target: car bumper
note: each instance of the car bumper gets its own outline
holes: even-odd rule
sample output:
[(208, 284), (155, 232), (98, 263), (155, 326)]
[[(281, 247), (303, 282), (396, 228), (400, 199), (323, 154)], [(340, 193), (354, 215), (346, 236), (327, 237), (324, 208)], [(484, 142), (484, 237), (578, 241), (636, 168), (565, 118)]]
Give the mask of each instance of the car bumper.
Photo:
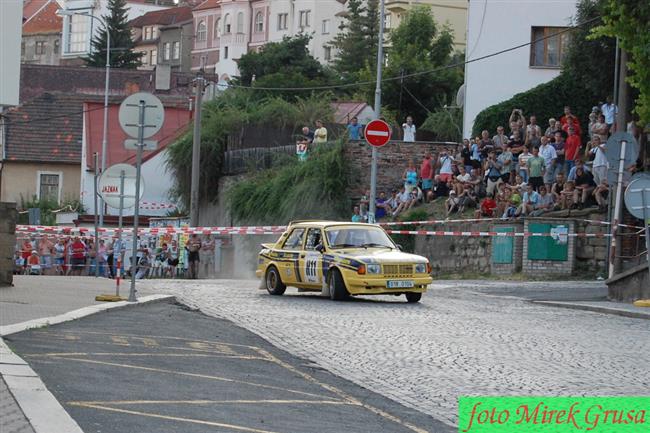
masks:
[[(424, 293), (433, 280), (430, 276), (407, 277), (399, 278), (373, 278), (354, 275), (353, 277), (346, 279), (346, 286), (349, 293), (354, 295), (365, 294), (388, 294), (412, 292)], [(413, 282), (413, 287), (388, 287), (388, 282), (397, 280)]]

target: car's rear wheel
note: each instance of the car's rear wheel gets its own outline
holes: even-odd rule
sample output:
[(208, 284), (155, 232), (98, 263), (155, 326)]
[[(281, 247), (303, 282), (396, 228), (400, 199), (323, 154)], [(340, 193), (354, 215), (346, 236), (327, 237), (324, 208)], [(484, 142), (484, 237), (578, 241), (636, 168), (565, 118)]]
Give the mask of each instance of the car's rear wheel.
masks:
[(271, 266), (267, 269), (265, 277), (266, 288), (270, 295), (283, 295), (286, 289), (286, 286), (281, 280), (279, 272), (275, 266)]
[(333, 269), (330, 273), (329, 278), (329, 288), (330, 298), (333, 300), (341, 301), (349, 299), (349, 294), (345, 286), (341, 273), (337, 269)]
[(408, 303), (416, 303), (420, 301), (422, 296), (422, 293), (416, 292), (406, 292), (405, 295)]

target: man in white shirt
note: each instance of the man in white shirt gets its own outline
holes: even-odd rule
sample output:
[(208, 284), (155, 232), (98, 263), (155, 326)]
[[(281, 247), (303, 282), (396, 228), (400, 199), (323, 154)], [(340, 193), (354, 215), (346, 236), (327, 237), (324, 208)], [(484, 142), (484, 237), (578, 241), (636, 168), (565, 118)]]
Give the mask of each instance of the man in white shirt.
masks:
[(539, 155), (544, 159), (545, 165), (544, 183), (547, 185), (547, 189), (548, 191), (555, 180), (554, 175), (553, 167), (557, 158), (557, 153), (553, 145), (549, 144), (549, 139), (546, 135), (540, 138), (542, 144), (539, 149)]
[(609, 164), (607, 158), (605, 154), (605, 143), (601, 143), (600, 136), (594, 135), (591, 142), (591, 147), (590, 152), (594, 154), (594, 158), (592, 167), (595, 185), (600, 185), (602, 181), (607, 179), (607, 173)]
[(406, 119), (406, 124), (405, 122), (402, 126), (403, 130), (403, 141), (406, 142), (415, 142), (416, 127), (415, 126), (413, 122), (413, 118), (409, 115)]
[(601, 106), (602, 113), (605, 117), (605, 121), (609, 128), (609, 132), (613, 132), (613, 128), (615, 123), (615, 119), (618, 112), (618, 108), (612, 101), (612, 97), (608, 96), (606, 99), (606, 103)]

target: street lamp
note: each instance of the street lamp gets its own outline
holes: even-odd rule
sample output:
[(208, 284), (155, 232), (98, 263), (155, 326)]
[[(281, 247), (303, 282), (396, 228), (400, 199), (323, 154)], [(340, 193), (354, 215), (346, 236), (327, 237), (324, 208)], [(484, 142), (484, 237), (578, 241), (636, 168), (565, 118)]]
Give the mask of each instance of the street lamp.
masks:
[[(101, 18), (86, 12), (78, 12), (67, 9), (59, 9), (56, 15), (70, 17), (74, 15), (86, 16), (99, 21), (104, 27), (106, 31), (107, 37), (105, 75), (104, 111), (103, 116), (103, 133), (101, 159), (101, 172), (105, 172), (106, 166), (107, 140), (108, 128), (108, 100), (109, 90), (110, 68), (110, 32), (107, 23)], [(104, 221), (104, 201), (100, 196), (100, 207), (101, 211), (99, 211), (99, 225), (103, 227)]]

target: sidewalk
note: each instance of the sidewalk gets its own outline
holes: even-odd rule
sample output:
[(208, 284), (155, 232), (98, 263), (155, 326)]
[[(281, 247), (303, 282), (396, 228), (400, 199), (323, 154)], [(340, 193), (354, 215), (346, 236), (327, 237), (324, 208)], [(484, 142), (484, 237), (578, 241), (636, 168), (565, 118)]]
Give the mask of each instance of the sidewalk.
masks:
[[(94, 301), (97, 294), (115, 294), (115, 281), (104, 278), (83, 277), (35, 276), (14, 276), (14, 287), (0, 287), (0, 336), (40, 325), (43, 319), (56, 318), (41, 324), (54, 323), (70, 320), (107, 309), (129, 305), (125, 302), (107, 303)], [(0, 337), (0, 433), (27, 433), (51, 431), (76, 431), (69, 429), (76, 425), (45, 387), (38, 377), (24, 361), (12, 353)], [(49, 419), (45, 429), (38, 429), (44, 425), (27, 416), (33, 411), (42, 412), (41, 418), (59, 415), (61, 419)], [(128, 286), (121, 286), (121, 295), (128, 297)], [(146, 297), (151, 301), (157, 297)]]
[(531, 301), (532, 303), (555, 307), (590, 311), (607, 314), (611, 314), (628, 317), (645, 319), (650, 320), (650, 307), (639, 307), (635, 306), (630, 303), (626, 303), (607, 301), (573, 301), (569, 302), (561, 301)]

